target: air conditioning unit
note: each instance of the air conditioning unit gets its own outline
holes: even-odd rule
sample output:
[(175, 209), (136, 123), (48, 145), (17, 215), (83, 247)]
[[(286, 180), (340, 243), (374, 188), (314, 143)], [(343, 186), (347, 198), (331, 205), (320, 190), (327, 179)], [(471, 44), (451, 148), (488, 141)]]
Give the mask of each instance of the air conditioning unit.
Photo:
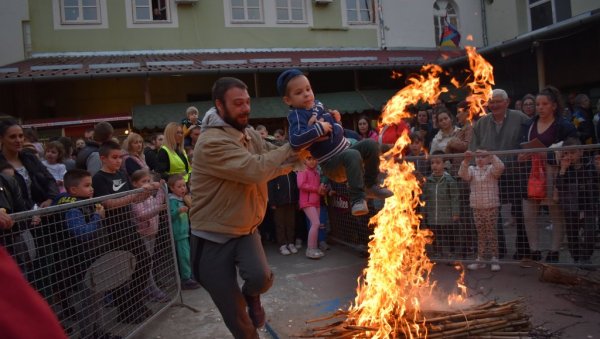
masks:
[(324, 6), (328, 5), (334, 1), (332, 0), (314, 0), (314, 4), (317, 6)]
[(198, 3), (199, 0), (175, 0), (175, 3), (179, 5), (179, 4), (184, 5), (193, 5), (197, 3)]

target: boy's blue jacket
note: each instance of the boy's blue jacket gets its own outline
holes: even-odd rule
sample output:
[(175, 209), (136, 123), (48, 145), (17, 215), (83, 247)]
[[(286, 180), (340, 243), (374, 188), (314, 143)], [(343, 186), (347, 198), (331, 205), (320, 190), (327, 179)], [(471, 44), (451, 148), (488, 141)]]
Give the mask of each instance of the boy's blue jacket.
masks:
[[(332, 115), (326, 110), (321, 102), (315, 100), (315, 105), (309, 110), (297, 108), (291, 108), (288, 114), (289, 132), (289, 138), (290, 146), (295, 150), (307, 149), (311, 154), (320, 163), (324, 162), (351, 146), (349, 142), (344, 136), (344, 130), (342, 126), (336, 122)], [(317, 141), (320, 137), (324, 136), (325, 132), (318, 123), (308, 125), (308, 121), (315, 115), (317, 121), (324, 120), (332, 125), (333, 129), (326, 140)]]
[[(96, 237), (96, 232), (101, 228), (101, 219), (99, 214), (95, 210), (94, 206), (89, 206), (83, 206), (67, 210), (64, 215), (64, 219), (67, 231), (79, 241), (86, 241), (91, 240)], [(76, 202), (81, 200), (66, 193), (60, 193), (53, 201), (53, 205), (58, 205)]]

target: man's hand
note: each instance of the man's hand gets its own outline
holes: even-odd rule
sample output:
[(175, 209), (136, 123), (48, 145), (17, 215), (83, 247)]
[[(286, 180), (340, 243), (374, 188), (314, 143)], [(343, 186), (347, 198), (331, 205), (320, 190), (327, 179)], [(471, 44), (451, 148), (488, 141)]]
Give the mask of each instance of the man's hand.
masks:
[(323, 129), (324, 133), (324, 135), (330, 134), (332, 132), (333, 128), (333, 127), (330, 123), (325, 121), (322, 119), (317, 123), (320, 124), (322, 129)]
[(334, 109), (333, 110), (329, 110), (330, 114), (332, 115), (336, 122), (340, 123), (341, 121), (341, 116), (340, 112)]

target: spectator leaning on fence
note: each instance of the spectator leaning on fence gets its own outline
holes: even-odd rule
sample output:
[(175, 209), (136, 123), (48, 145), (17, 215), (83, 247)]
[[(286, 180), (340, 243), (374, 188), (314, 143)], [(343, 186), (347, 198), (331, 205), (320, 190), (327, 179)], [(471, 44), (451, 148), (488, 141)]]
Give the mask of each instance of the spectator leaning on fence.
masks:
[[(148, 281), (148, 286), (146, 289), (146, 293), (151, 301), (162, 302), (168, 302), (168, 297), (157, 285), (154, 278), (153, 267), (154, 263), (153, 258), (155, 252), (156, 236), (159, 231), (159, 213), (164, 210), (165, 202), (165, 197), (164, 190), (159, 188), (156, 195), (152, 195), (143, 201), (131, 204), (134, 218), (138, 233), (145, 245), (151, 260), (151, 264)], [(146, 185), (151, 185), (153, 182), (151, 174), (147, 169), (140, 169), (131, 174), (131, 183), (134, 188), (142, 188)]]
[[(259, 296), (268, 290), (273, 282), (273, 274), (268, 265), (257, 228), (263, 219), (267, 206), (267, 182), (275, 177), (291, 172), (293, 152), (288, 144), (279, 147), (264, 141), (256, 131), (248, 127), (250, 111), (250, 97), (245, 83), (238, 79), (226, 77), (218, 79), (213, 86), (212, 95), (215, 106), (206, 113), (202, 125), (202, 131), (195, 149), (191, 185), (193, 200), (190, 214), (193, 248), (197, 249), (192, 261), (202, 286), (210, 293), (232, 335), (237, 338), (258, 338), (256, 329), (265, 325), (265, 314)], [(244, 282), (241, 291), (238, 283), (238, 269)]]
[[(570, 255), (575, 263), (586, 264), (591, 264), (591, 258), (594, 251), (596, 218), (598, 217), (598, 204), (600, 200), (600, 177), (593, 163), (583, 163), (583, 150), (577, 149), (560, 151), (559, 161), (559, 171), (556, 178), (556, 187), (558, 194), (558, 203), (562, 206), (565, 219), (565, 227)], [(568, 138), (564, 141), (563, 146), (570, 146), (581, 145), (580, 139)]]
[[(102, 307), (99, 303), (100, 296), (90, 289), (84, 280), (86, 272), (93, 262), (102, 254), (101, 231), (101, 222), (105, 215), (104, 207), (100, 204), (95, 205), (89, 204), (80, 207), (70, 208), (61, 214), (60, 233), (56, 234), (60, 240), (62, 265), (57, 267), (59, 293), (63, 299), (64, 306), (69, 307), (70, 294), (74, 294), (73, 299), (78, 306), (75, 315), (80, 330), (79, 334), (83, 338), (90, 336), (98, 337), (105, 334), (100, 332), (100, 327), (98, 321), (101, 317)], [(80, 169), (74, 169), (67, 172), (64, 177), (65, 192), (56, 197), (53, 204), (60, 205), (76, 202), (92, 198), (94, 193), (91, 175), (87, 171)]]
[[(487, 104), (490, 113), (480, 118), (474, 125), (472, 138), (469, 146), (469, 150), (485, 149), (491, 151), (517, 150), (521, 148), (522, 130), (530, 119), (522, 112), (509, 109), (509, 98), (507, 92), (498, 88), (492, 91), (492, 96)], [(505, 170), (499, 181), (501, 204), (511, 203), (511, 211), (516, 223), (517, 235), (515, 242), (516, 252), (512, 258), (519, 260), (525, 256), (529, 256), (529, 248), (523, 220), (522, 203), (525, 193), (525, 183), (527, 175), (516, 162), (516, 154), (499, 156), (505, 165)], [(499, 256), (501, 260), (506, 254), (506, 243), (501, 218), (498, 218), (497, 230), (498, 234)]]
[(189, 208), (185, 203), (184, 199), (187, 194), (187, 186), (182, 176), (178, 174), (169, 177), (168, 186), (170, 191), (168, 204), (169, 206), (174, 239), (181, 282), (181, 288), (185, 290), (199, 289), (200, 285), (192, 278), (191, 260), (189, 216), (188, 212)]
[[(110, 241), (106, 248), (114, 251), (118, 250), (127, 251), (135, 256), (136, 262), (134, 271), (129, 282), (121, 285), (113, 291), (115, 302), (118, 308), (118, 321), (126, 323), (139, 323), (148, 318), (152, 313), (144, 304), (145, 288), (146, 290), (151, 261), (144, 244), (137, 232), (134, 224), (131, 207), (132, 203), (141, 202), (148, 198), (153, 191), (158, 188), (158, 183), (143, 185), (144, 191), (140, 193), (132, 194), (105, 200), (103, 204), (106, 210), (105, 230)], [(99, 153), (102, 163), (102, 167), (92, 178), (95, 197), (105, 196), (128, 191), (132, 189), (128, 177), (120, 171), (122, 160), (122, 150), (118, 143), (111, 141), (106, 141), (99, 149)]]
[(427, 178), (423, 188), (423, 195), (422, 200), (426, 203), (423, 209), (424, 219), (428, 228), (433, 231), (434, 235), (433, 247), (435, 256), (441, 257), (445, 254), (450, 257), (454, 255), (456, 240), (458, 233), (455, 228), (455, 224), (459, 219), (460, 211), (458, 189), (456, 180), (449, 174), (445, 171), (443, 153), (442, 151), (437, 151), (431, 154), (437, 157), (430, 158), (430, 163), (432, 174)]
[[(496, 226), (500, 205), (498, 181), (504, 169), (504, 165), (500, 159), (495, 155), (491, 155), (485, 150), (480, 149), (475, 152), (467, 151), (459, 169), (458, 173), (461, 178), (470, 184), (470, 206), (473, 210), (473, 215), (477, 232), (478, 252), (476, 262), (467, 266), (469, 269), (474, 270), (486, 267), (482, 262), (487, 254), (491, 254), (491, 271), (500, 271), (500, 266), (498, 262), (498, 246)], [(476, 166), (468, 166), (474, 155)]]
[[(546, 261), (552, 263), (559, 262), (559, 251), (564, 235), (564, 221), (561, 207), (553, 200), (554, 185), (557, 169), (553, 151), (539, 154), (527, 153), (520, 154), (518, 160), (529, 165), (538, 162), (545, 174), (545, 182), (537, 184), (545, 187), (544, 197), (539, 196), (533, 197), (529, 194), (523, 202), (524, 218), (532, 259), (541, 260), (539, 241), (539, 226), (537, 222), (539, 207), (543, 200), (547, 201), (550, 215), (553, 226), (551, 247), (546, 257)], [(522, 142), (530, 142), (536, 139), (547, 148), (570, 137), (578, 137), (576, 128), (562, 116), (563, 108), (560, 91), (549, 85), (536, 96), (536, 104), (537, 114), (524, 129)]]

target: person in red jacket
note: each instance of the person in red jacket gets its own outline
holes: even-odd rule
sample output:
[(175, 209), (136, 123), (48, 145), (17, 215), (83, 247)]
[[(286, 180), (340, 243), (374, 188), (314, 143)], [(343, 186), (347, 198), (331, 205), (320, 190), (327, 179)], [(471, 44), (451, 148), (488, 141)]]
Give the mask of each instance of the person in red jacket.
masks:
[[(0, 281), (11, 288), (0, 288), (0, 327), (3, 338), (20, 339), (32, 338), (63, 339), (67, 338), (55, 315), (46, 302), (29, 284), (23, 277), (22, 272), (4, 247), (0, 245)], [(9, 229), (15, 223), (5, 209), (0, 209), (0, 229)]]

